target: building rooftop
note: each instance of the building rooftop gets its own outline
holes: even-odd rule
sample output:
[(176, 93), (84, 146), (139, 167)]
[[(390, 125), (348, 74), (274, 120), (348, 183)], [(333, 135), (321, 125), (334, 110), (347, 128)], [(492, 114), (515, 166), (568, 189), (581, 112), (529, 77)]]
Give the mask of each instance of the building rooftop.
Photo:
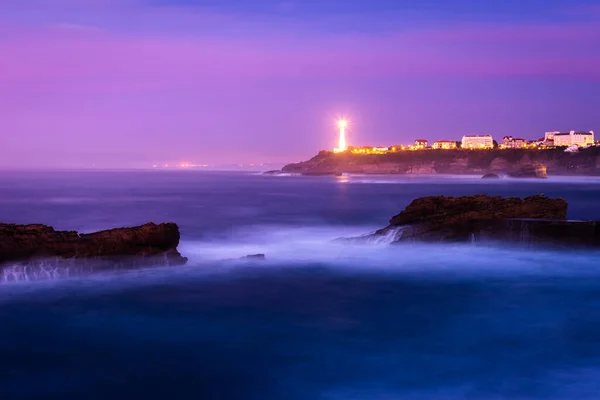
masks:
[(572, 132), (567, 132), (555, 133), (554, 137), (555, 136), (567, 136), (572, 134), (579, 135), (593, 135), (593, 133), (592, 131), (588, 132), (582, 131), (570, 131)]

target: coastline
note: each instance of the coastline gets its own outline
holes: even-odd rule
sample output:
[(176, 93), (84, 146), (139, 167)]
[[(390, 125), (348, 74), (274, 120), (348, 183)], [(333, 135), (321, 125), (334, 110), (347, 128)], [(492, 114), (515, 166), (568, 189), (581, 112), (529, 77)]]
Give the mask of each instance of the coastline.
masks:
[(482, 176), (487, 174), (510, 175), (517, 177), (533, 177), (544, 178), (548, 176), (600, 176), (600, 148), (592, 147), (575, 153), (566, 152), (561, 148), (543, 149), (512, 149), (476, 150), (428, 150), (406, 151), (383, 154), (367, 154), (337, 153), (322, 151), (309, 160), (286, 165), (280, 171), (267, 171), (272, 174), (283, 173), (294, 173), (302, 175), (332, 175), (353, 174), (376, 175), (476, 175)]

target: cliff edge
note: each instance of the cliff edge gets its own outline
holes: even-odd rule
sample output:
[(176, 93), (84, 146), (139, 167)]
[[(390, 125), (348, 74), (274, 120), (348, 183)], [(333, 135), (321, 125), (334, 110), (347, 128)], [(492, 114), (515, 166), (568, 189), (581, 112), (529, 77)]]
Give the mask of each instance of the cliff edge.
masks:
[(545, 149), (505, 149), (483, 150), (425, 150), (392, 152), (384, 154), (354, 154), (349, 152), (339, 153), (324, 151), (307, 161), (286, 165), (281, 172), (309, 175), (338, 175), (344, 173), (371, 174), (460, 174), (483, 175), (492, 173), (509, 175), (515, 177), (538, 177), (543, 178), (547, 175), (585, 175), (600, 176), (600, 147), (592, 147), (573, 153), (566, 152), (561, 148)]

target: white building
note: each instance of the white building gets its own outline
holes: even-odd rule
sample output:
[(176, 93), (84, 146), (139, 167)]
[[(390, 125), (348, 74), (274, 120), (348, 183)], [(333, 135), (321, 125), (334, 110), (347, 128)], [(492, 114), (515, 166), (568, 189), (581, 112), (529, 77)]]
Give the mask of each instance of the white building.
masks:
[(443, 149), (448, 150), (457, 148), (457, 143), (456, 141), (446, 140), (438, 140), (433, 143), (432, 148), (435, 149)]
[(590, 146), (594, 145), (594, 131), (585, 132), (581, 132), (571, 131), (567, 133), (556, 133), (553, 135), (554, 141), (554, 146), (571, 146), (575, 145), (579, 147), (583, 147)]
[(492, 135), (464, 135), (461, 144), (463, 149), (491, 149), (494, 147)]
[(518, 148), (522, 148), (526, 147), (527, 143), (525, 139), (521, 138), (515, 138), (511, 136), (505, 136), (502, 141), (501, 148), (509, 149)]

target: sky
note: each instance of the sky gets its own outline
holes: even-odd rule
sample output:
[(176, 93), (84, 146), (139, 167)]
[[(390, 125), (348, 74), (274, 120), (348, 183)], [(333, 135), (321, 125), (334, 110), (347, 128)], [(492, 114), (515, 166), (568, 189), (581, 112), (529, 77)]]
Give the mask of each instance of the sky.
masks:
[(465, 134), (513, 135), (535, 140), (547, 131), (600, 130), (600, 3), (596, 0), (225, 0), (0, 0), (0, 168), (148, 167), (157, 164), (186, 162), (204, 164), (294, 162), (312, 157), (320, 149), (336, 147), (336, 119), (343, 115), (351, 122), (347, 134), (349, 145), (386, 145), (411, 143), (417, 138), (459, 140)]

